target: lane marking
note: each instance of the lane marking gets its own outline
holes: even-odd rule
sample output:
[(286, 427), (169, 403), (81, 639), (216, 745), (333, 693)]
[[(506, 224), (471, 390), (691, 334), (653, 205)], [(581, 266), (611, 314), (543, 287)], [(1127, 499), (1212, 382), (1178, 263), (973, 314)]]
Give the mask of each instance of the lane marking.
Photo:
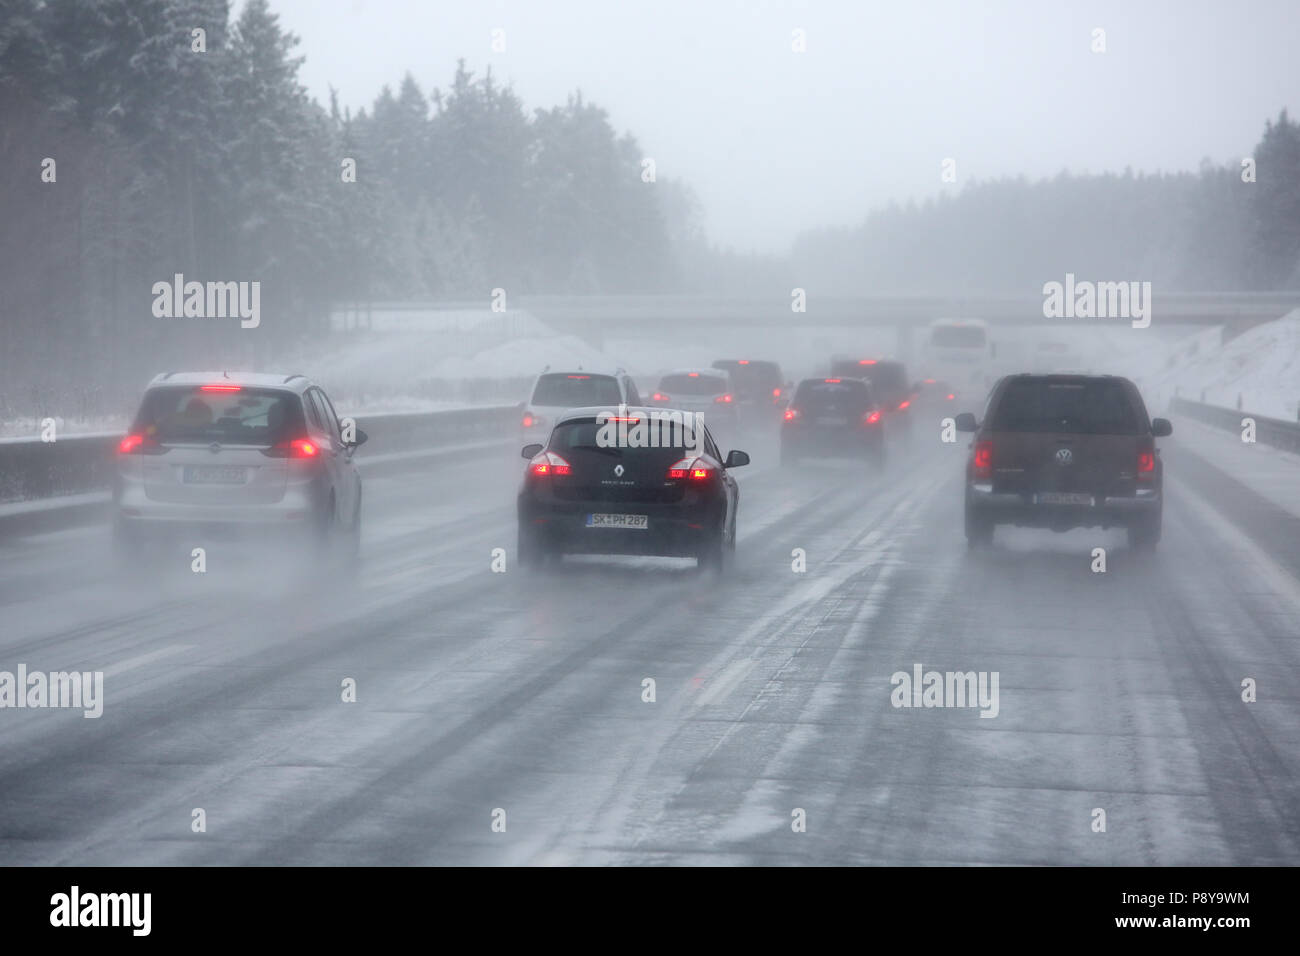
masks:
[(166, 646), (154, 651), (133, 657), (104, 669), (103, 673), (105, 677), (118, 675), (152, 662), (185, 651), (193, 649), (198, 645), (192, 644), (178, 644)]

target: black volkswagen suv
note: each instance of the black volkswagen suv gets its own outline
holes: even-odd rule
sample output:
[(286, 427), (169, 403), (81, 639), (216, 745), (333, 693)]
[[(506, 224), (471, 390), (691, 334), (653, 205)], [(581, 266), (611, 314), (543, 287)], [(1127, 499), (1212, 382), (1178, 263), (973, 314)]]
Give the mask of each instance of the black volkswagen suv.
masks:
[(1150, 419), (1137, 387), (1126, 378), (1110, 376), (1016, 374), (1002, 378), (992, 389), (983, 422), (964, 412), (954, 421), (958, 430), (975, 433), (966, 465), (965, 502), (965, 534), (971, 547), (990, 543), (995, 526), (1000, 523), (1064, 531), (1078, 527), (1125, 527), (1131, 548), (1147, 550), (1154, 548), (1161, 535), (1163, 466), (1154, 439), (1172, 434), (1172, 425), (1163, 418)]

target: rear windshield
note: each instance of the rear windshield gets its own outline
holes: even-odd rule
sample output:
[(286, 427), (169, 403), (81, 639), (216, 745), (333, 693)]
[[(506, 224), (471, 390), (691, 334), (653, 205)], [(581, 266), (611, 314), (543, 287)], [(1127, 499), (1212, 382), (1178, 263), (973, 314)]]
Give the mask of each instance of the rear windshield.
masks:
[(976, 326), (940, 326), (933, 329), (931, 335), (931, 345), (939, 347), (949, 347), (982, 348), (986, 343), (986, 334), (984, 329)]
[(1086, 434), (1134, 435), (1141, 433), (1140, 416), (1120, 382), (1103, 380), (1068, 382), (1040, 380), (1010, 382), (1000, 397), (990, 426), (993, 431)]
[(268, 446), (304, 434), (305, 428), (300, 401), (296, 393), (281, 390), (230, 386), (176, 386), (150, 389), (146, 394), (133, 429), (163, 444), (210, 443)]
[(909, 386), (904, 367), (897, 363), (880, 362), (873, 365), (861, 366), (862, 372), (871, 384), (876, 395), (886, 402), (895, 402), (905, 397), (909, 390)]
[(802, 382), (799, 386), (793, 403), (809, 413), (829, 408), (850, 412), (863, 411), (871, 407), (872, 401), (871, 389), (864, 381), (856, 379), (845, 379), (837, 383), (819, 380)]
[(578, 407), (620, 404), (621, 398), (617, 380), (611, 376), (580, 373), (552, 373), (543, 375), (538, 380), (531, 400), (534, 405), (570, 408)]
[(679, 374), (665, 376), (660, 380), (659, 391), (670, 395), (715, 395), (725, 393), (728, 387), (727, 380), (719, 376)]
[(729, 372), (740, 397), (749, 397), (755, 394), (762, 394), (782, 385), (780, 370), (776, 364), (764, 361), (753, 361), (743, 364), (735, 360), (720, 360), (713, 363), (712, 367)]
[[(686, 427), (678, 420), (646, 417), (644, 433), (647, 444), (642, 447), (630, 447), (642, 440), (638, 439), (625, 445), (602, 443), (599, 438), (602, 428), (607, 428), (609, 423), (599, 424), (589, 418), (558, 424), (551, 434), (547, 448), (565, 457), (571, 454), (596, 454), (625, 461), (657, 461), (662, 458), (669, 463), (678, 460), (688, 453), (704, 452), (704, 444), (696, 444), (697, 435), (694, 429)], [(628, 423), (629, 430), (639, 423)], [(605, 431), (607, 438), (612, 432)]]

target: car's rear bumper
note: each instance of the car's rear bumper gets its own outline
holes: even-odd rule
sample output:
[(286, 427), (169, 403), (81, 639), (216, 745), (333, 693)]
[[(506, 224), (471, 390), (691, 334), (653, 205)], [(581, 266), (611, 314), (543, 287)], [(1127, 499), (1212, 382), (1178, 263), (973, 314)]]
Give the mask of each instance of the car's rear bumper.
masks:
[[(522, 501), (519, 510), (520, 529), (536, 536), (539, 543), (551, 550), (570, 553), (681, 556), (697, 556), (705, 544), (720, 533), (721, 514), (717, 507), (707, 503), (680, 507), (631, 503), (595, 502), (566, 502), (559, 508), (539, 507)], [(589, 514), (647, 515), (646, 529), (629, 529), (586, 526)]]
[(1093, 495), (1091, 503), (1069, 504), (1040, 501), (1038, 493), (994, 493), (990, 485), (979, 483), (968, 483), (966, 489), (966, 507), (990, 522), (1030, 527), (1064, 529), (1079, 527), (1100, 527), (1123, 526), (1159, 514), (1162, 506), (1162, 494), (1160, 488), (1140, 489), (1132, 496), (1115, 496)]
[(782, 450), (800, 454), (833, 457), (848, 457), (877, 452), (883, 448), (884, 438), (883, 429), (878, 427), (846, 427), (790, 426), (785, 424), (781, 431)]

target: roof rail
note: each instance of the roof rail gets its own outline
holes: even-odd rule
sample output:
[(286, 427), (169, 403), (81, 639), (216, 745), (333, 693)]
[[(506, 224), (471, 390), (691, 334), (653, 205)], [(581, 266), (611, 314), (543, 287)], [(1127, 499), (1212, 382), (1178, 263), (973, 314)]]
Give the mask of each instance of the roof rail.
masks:
[(287, 376), (281, 384), (287, 384), (294, 379), (299, 378), (306, 378), (303, 375), (296, 373)]

